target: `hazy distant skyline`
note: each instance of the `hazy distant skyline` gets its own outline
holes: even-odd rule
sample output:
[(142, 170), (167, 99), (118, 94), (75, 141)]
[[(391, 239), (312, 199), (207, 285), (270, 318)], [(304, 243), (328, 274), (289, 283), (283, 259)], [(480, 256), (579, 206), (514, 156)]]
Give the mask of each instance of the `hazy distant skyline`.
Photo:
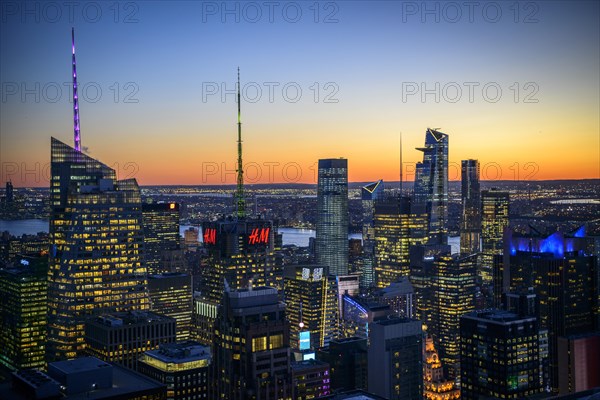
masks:
[[(462, 2), (306, 2), (229, 2), (223, 10), (223, 2), (82, 2), (33, 2), (2, 2), (0, 40), (1, 115), (0, 122), (1, 183), (9, 177), (16, 186), (47, 186), (51, 136), (72, 145), (73, 139), (70, 81), (71, 65), (71, 27), (75, 26), (82, 143), (91, 156), (115, 168), (121, 177), (135, 176), (141, 185), (168, 184), (234, 184), (235, 178), (237, 108), (232, 93), (221, 99), (221, 87), (233, 91), (239, 65), (244, 93), (242, 116), (247, 183), (291, 182), (316, 183), (316, 165), (318, 158), (347, 157), (350, 181), (398, 180), (398, 138), (403, 133), (405, 178), (412, 181), (411, 165), (420, 160), (426, 127), (437, 128), (450, 135), (450, 179), (459, 179), (460, 159), (480, 159), (483, 180), (490, 179), (519, 179), (575, 179), (600, 177), (600, 35), (598, 2), (479, 2), (470, 9)], [(434, 90), (421, 99), (422, 86)], [(253, 101), (259, 86), (263, 96)], [(93, 103), (98, 87), (103, 94)], [(294, 103), (297, 87), (303, 93)], [(496, 102), (496, 88), (503, 90)]]

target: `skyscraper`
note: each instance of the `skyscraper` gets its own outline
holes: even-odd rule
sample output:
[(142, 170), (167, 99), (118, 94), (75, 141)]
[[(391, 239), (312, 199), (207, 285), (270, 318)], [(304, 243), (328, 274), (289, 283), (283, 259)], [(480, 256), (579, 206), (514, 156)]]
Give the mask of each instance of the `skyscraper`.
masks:
[(166, 269), (161, 263), (164, 253), (173, 250), (178, 249), (180, 245), (179, 223), (180, 217), (180, 207), (178, 203), (163, 203), (143, 204), (142, 209), (144, 236), (144, 261), (149, 274), (159, 274), (163, 272), (173, 272)]
[[(290, 322), (290, 348), (314, 351), (318, 347), (328, 346), (330, 341), (338, 335), (338, 317), (339, 319), (337, 279), (329, 275), (327, 266), (309, 265), (300, 266), (292, 265), (285, 267), (284, 278), (284, 300), (286, 304), (286, 314)], [(304, 347), (301, 341), (308, 331), (309, 341)]]
[(13, 371), (22, 369), (41, 368), (45, 366), (46, 321), (47, 309), (47, 256), (24, 256), (18, 258), (13, 268), (0, 269), (0, 364)]
[(361, 191), (363, 223), (362, 234), (363, 251), (362, 270), (360, 284), (362, 289), (367, 289), (375, 283), (375, 274), (374, 270), (375, 258), (375, 241), (374, 220), (375, 202), (382, 198), (384, 194), (384, 184), (382, 179), (362, 187)]
[(318, 163), (317, 212), (315, 252), (317, 264), (329, 266), (331, 275), (348, 275), (348, 164), (346, 159), (321, 159)]
[(407, 400), (416, 399), (421, 399), (423, 395), (423, 342), (422, 323), (417, 320), (398, 317), (376, 322), (370, 325), (369, 337), (370, 345), (368, 351), (369, 372), (368, 377), (368, 391), (387, 399), (394, 400), (403, 399)]
[(153, 312), (174, 318), (176, 321), (176, 336), (178, 341), (188, 340), (190, 336), (192, 313), (192, 280), (191, 275), (182, 273), (163, 273), (163, 274), (148, 275), (148, 289)]
[[(492, 284), (492, 270), (494, 255), (502, 254), (503, 248), (503, 235), (504, 229), (509, 225), (509, 193), (507, 192), (492, 189), (490, 190), (485, 190), (481, 192), (482, 215), (482, 230), (481, 234), (482, 240), (482, 252), (478, 275), (484, 285), (488, 285)], [(496, 293), (495, 296), (500, 296), (502, 293)]]
[(215, 327), (213, 347), (213, 360), (210, 380), (212, 384), (211, 399), (275, 399), (292, 397), (289, 338), (290, 325), (285, 316), (285, 304), (279, 301), (276, 288), (256, 287), (236, 291), (226, 289), (220, 307)]
[(147, 274), (142, 261), (143, 238), (141, 201), (140, 190), (135, 179), (116, 181), (116, 171), (52, 137), (51, 143), (50, 238), (50, 252), (48, 282), (48, 353), (50, 360), (73, 358), (85, 347), (84, 336), (84, 322), (86, 318), (99, 313), (148, 309)]
[(417, 209), (428, 214), (428, 230), (429, 238), (432, 243), (447, 243), (448, 199), (448, 155), (449, 135), (427, 127), (425, 138), (425, 146), (416, 149), (423, 152), (423, 161), (416, 164), (414, 197)]
[(481, 226), (481, 202), (480, 183), (479, 179), (480, 175), (480, 168), (478, 160), (469, 159), (461, 161), (461, 187), (462, 209), (460, 232), (460, 252), (465, 255), (478, 253), (480, 250)]
[(570, 234), (557, 231), (549, 235), (541, 233), (532, 228), (528, 234), (516, 234), (510, 228), (504, 232), (504, 256), (496, 256), (494, 266), (494, 291), (496, 304), (500, 304), (499, 293), (509, 293), (532, 287), (539, 300), (539, 322), (542, 328), (548, 330), (549, 345), (550, 383), (553, 390), (558, 392), (559, 384), (559, 365), (558, 348), (559, 338), (588, 333), (598, 329), (599, 290), (598, 275), (598, 260), (596, 256), (589, 253), (589, 245), (593, 239), (586, 236), (584, 228)]
[(412, 245), (422, 244), (426, 241), (427, 219), (426, 214), (416, 214), (417, 210), (412, 208), (410, 197), (389, 197), (375, 203), (374, 223), (375, 241), (375, 267), (376, 287), (384, 288), (401, 278), (410, 274), (409, 255), (409, 250)]
[(461, 338), (460, 342), (461, 356), (461, 398), (466, 400), (486, 398), (522, 399), (542, 393), (543, 384), (540, 380), (541, 369), (540, 354), (540, 329), (536, 316), (526, 316), (503, 310), (489, 309), (471, 312), (460, 318)]
[(440, 352), (440, 358), (448, 378), (455, 379), (459, 377), (460, 359), (460, 316), (475, 309), (476, 273), (476, 255), (460, 256), (447, 253), (435, 257), (434, 262), (433, 293), (433, 306), (431, 310), (433, 316), (432, 325), (428, 327), (428, 332), (433, 336), (436, 347)]

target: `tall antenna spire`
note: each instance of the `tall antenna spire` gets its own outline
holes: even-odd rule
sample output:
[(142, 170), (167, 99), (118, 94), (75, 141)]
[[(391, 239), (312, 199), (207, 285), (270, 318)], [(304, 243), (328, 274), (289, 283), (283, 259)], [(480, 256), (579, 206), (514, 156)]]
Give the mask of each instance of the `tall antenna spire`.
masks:
[(400, 132), (400, 149), (399, 147), (400, 155), (400, 185), (399, 183), (400, 191), (400, 197), (402, 196), (403, 184), (403, 164), (402, 145), (402, 132)]
[(238, 66), (238, 85), (237, 89), (238, 117), (238, 145), (237, 178), (237, 188), (235, 196), (236, 200), (237, 218), (240, 219), (245, 217), (245, 201), (243, 183), (244, 185), (243, 173), (242, 150), (241, 125), (241, 116), (240, 75), (240, 71)]
[(75, 56), (75, 47), (74, 28), (72, 28), (72, 61), (73, 95), (73, 104), (74, 126), (74, 142), (75, 150), (81, 152), (81, 137), (80, 130), (79, 107), (77, 89), (76, 57)]

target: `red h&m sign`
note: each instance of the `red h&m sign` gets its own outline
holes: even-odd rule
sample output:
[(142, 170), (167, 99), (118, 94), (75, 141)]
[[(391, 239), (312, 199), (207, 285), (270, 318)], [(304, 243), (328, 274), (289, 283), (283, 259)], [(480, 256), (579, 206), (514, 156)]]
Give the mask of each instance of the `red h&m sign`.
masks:
[(211, 244), (215, 245), (216, 243), (216, 229), (214, 228), (206, 228), (203, 235), (203, 242), (206, 244)]
[(248, 239), (249, 244), (253, 245), (254, 244), (268, 244), (269, 240), (270, 227), (265, 227), (267, 228), (253, 228), (250, 235), (249, 236), (249, 241)]

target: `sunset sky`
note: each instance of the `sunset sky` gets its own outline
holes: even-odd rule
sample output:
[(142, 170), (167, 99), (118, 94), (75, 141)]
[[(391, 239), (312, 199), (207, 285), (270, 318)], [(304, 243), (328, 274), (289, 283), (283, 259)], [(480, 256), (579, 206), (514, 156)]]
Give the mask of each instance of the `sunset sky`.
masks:
[(141, 185), (235, 183), (237, 109), (233, 92), (239, 65), (243, 90), (242, 117), (247, 182), (316, 182), (316, 163), (319, 158), (348, 157), (350, 181), (399, 180), (399, 133), (403, 135), (405, 176), (410, 180), (427, 127), (438, 128), (450, 136), (450, 179), (459, 179), (457, 167), (464, 158), (480, 159), (483, 179), (567, 179), (600, 178), (600, 9), (597, 1), (481, 2), (471, 10), (464, 2), (268, 2), (143, 2), (79, 2), (72, 10), (62, 2), (2, 2), (0, 75), (1, 89), (0, 139), (1, 181), (11, 179), (15, 186), (48, 186), (51, 135), (73, 145), (71, 94), (71, 27), (75, 26), (82, 143), (91, 156), (117, 169), (120, 178), (135, 177)]

